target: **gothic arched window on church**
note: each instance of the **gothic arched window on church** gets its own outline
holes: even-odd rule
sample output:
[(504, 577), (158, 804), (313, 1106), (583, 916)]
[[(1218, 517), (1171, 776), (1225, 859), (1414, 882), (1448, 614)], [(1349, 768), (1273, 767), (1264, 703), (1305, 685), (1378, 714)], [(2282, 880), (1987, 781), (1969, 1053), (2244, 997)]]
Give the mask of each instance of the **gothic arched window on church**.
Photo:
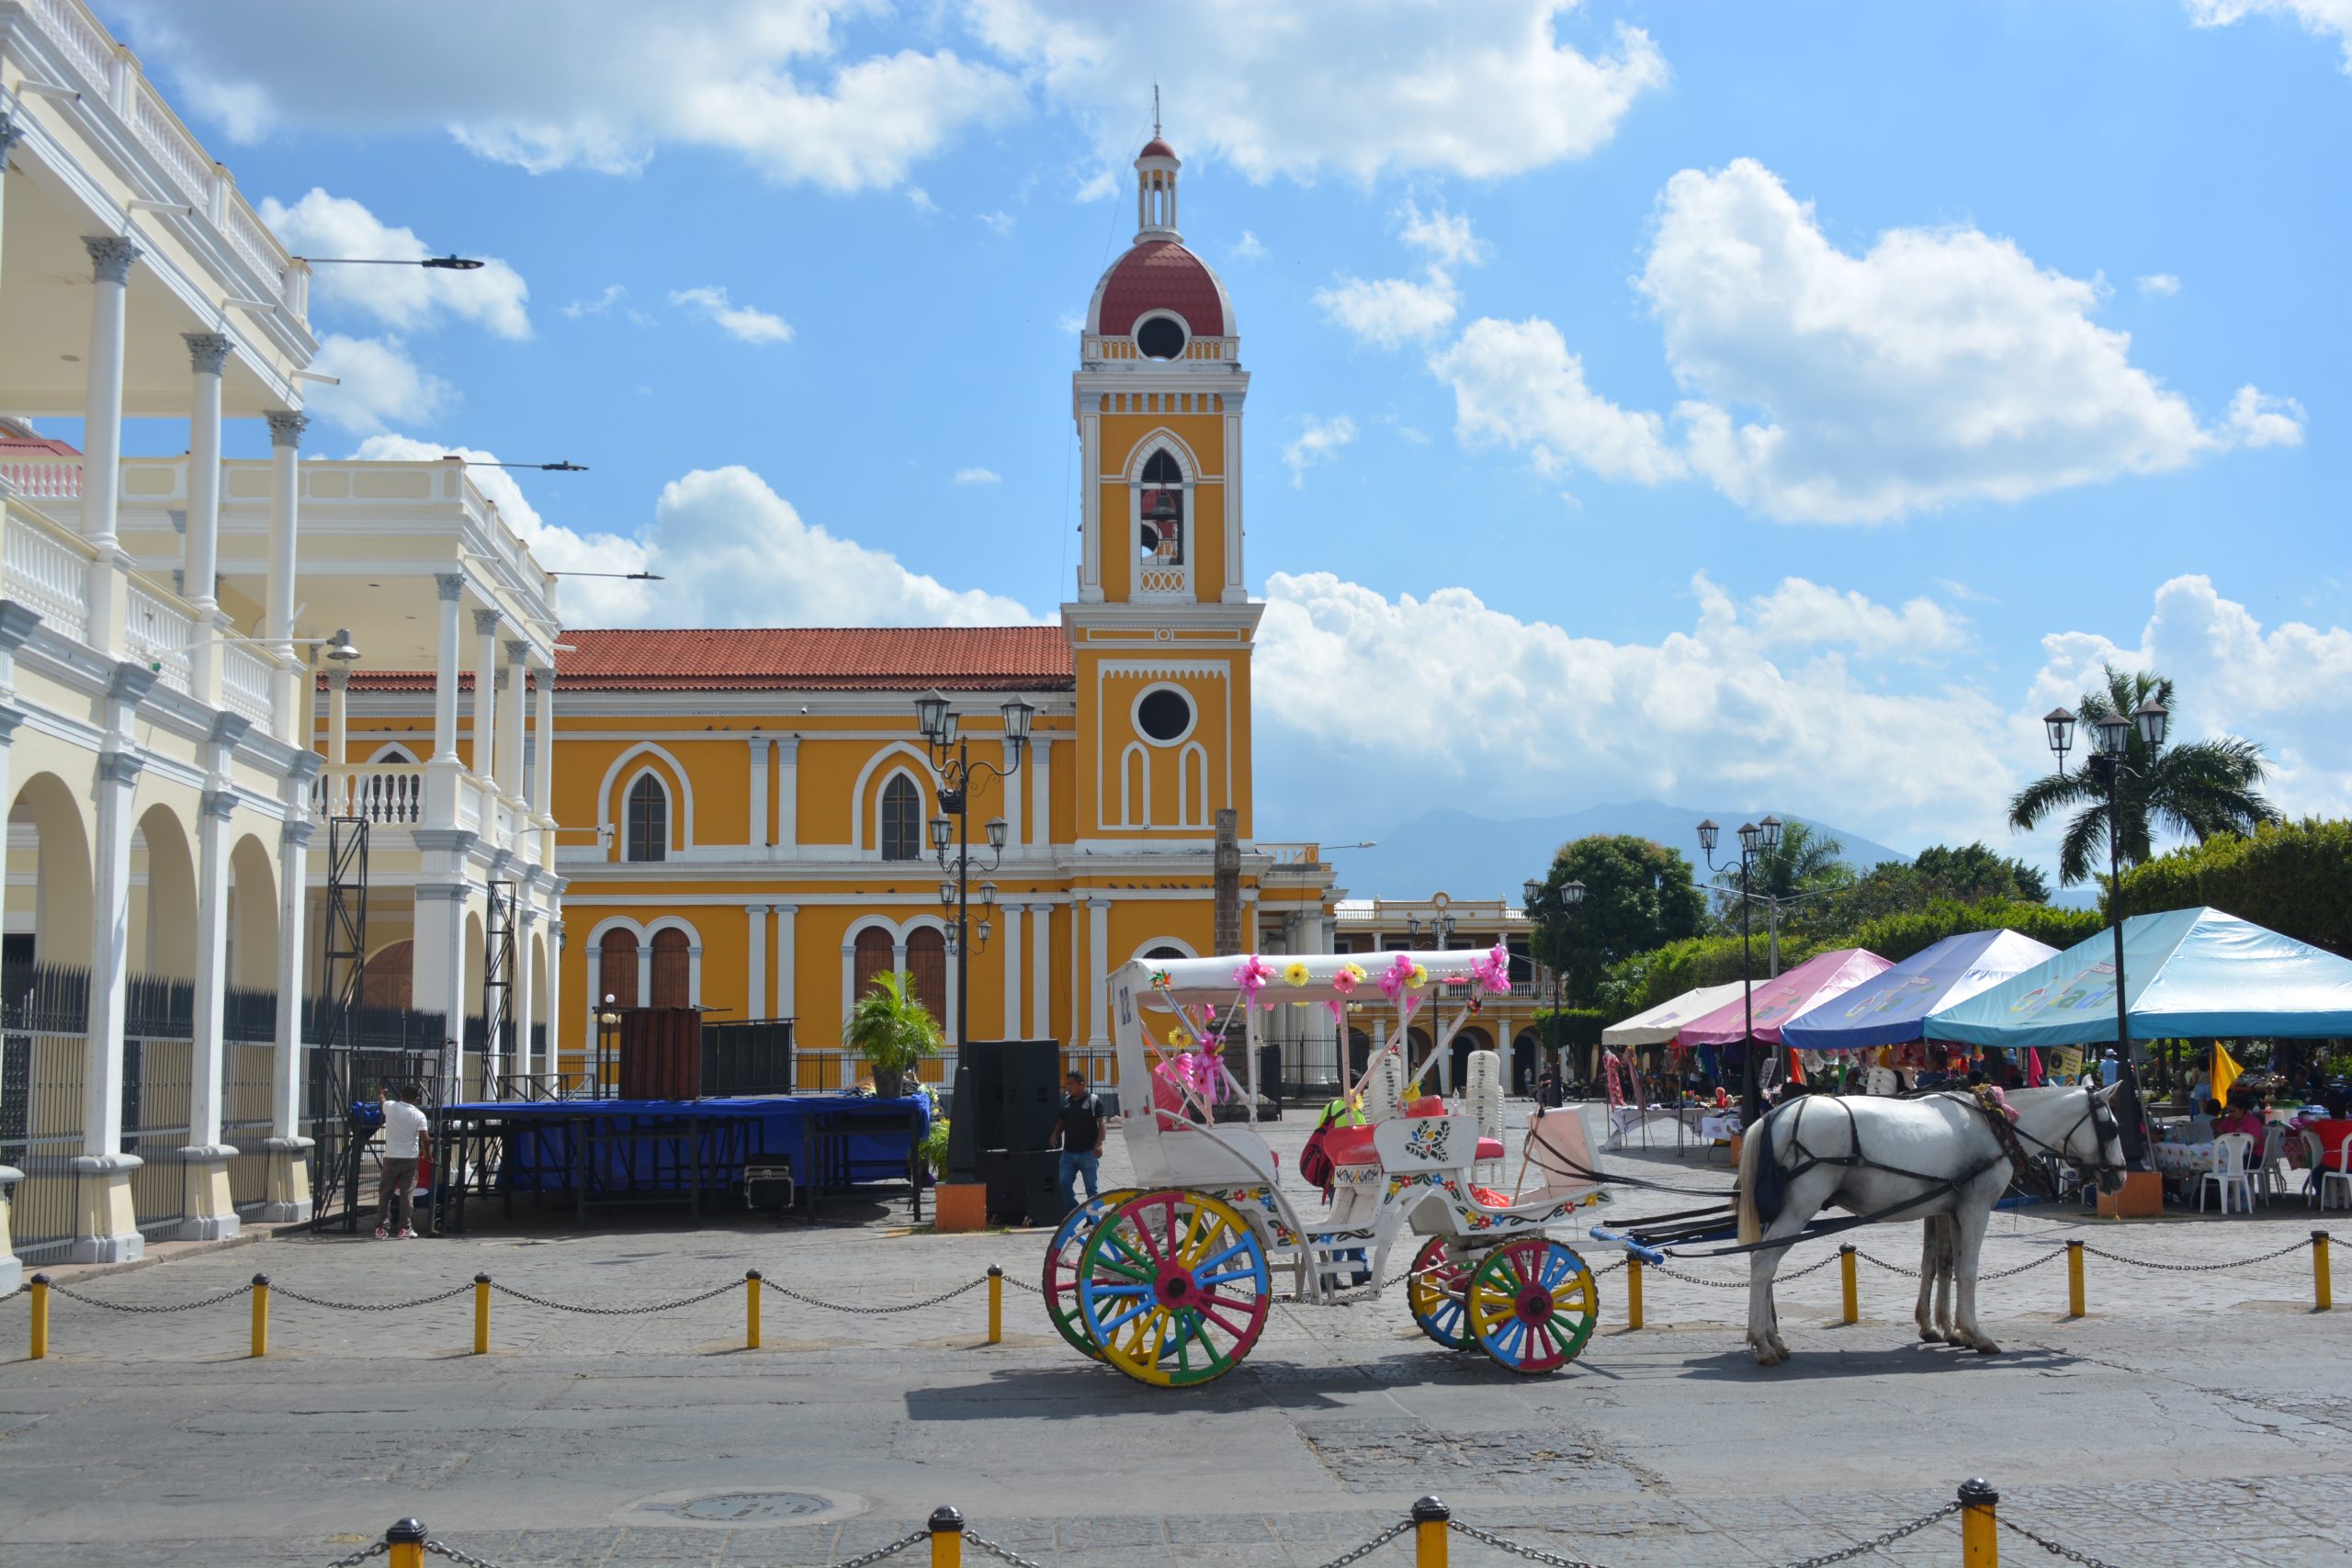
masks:
[(654, 933), (650, 944), (650, 1006), (657, 1008), (679, 1008), (692, 1005), (691, 984), (692, 966), (691, 942), (686, 931), (669, 926)]
[(936, 928), (922, 927), (906, 933), (906, 962), (908, 987), (914, 998), (922, 1003), (944, 1026), (947, 1021), (946, 953), (944, 934)]
[(880, 807), (880, 842), (882, 858), (887, 861), (917, 861), (922, 858), (920, 795), (911, 780), (902, 773), (892, 776), (884, 788)]
[(668, 797), (659, 780), (650, 772), (641, 774), (631, 787), (627, 804), (625, 859), (631, 862), (664, 862), (668, 846)]
[(607, 998), (614, 1009), (631, 1009), (639, 1005), (639, 941), (635, 933), (624, 929), (607, 931), (599, 942), (597, 990), (602, 998)]
[(1138, 546), (1141, 556), (1166, 567), (1181, 567), (1184, 561), (1184, 499), (1182, 473), (1173, 456), (1164, 450), (1152, 454), (1142, 469), (1139, 505)]

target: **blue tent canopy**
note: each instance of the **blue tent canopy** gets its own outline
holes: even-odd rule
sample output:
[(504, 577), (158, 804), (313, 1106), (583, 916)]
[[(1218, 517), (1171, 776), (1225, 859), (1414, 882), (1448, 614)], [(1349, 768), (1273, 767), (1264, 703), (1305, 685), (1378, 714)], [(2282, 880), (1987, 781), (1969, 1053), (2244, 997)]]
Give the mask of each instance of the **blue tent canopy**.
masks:
[(1889, 1045), (1921, 1040), (1929, 1013), (1963, 1000), (2057, 954), (2055, 948), (2006, 929), (1953, 934), (1851, 990), (1828, 998), (1781, 1027), (1784, 1044), (1803, 1050), (1835, 1051)]
[[(2133, 1038), (2259, 1036), (2280, 1039), (2352, 1035), (2352, 962), (2209, 907), (2129, 918), (2123, 924), (2128, 1015)], [(2109, 1043), (2116, 1037), (2112, 928), (2023, 973), (1928, 1017), (1927, 1037), (1989, 1047), (2047, 1047)]]

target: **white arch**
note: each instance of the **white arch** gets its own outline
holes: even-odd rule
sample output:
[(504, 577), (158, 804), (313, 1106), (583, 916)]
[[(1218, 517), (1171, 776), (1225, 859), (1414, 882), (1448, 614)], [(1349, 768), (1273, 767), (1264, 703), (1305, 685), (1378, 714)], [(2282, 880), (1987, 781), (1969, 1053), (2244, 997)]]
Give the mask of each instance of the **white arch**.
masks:
[[(675, 772), (677, 779), (676, 793), (671, 792), (668, 779), (662, 782), (674, 813), (682, 793), (684, 806), (682, 847), (691, 848), (695, 844), (694, 823), (695, 806), (690, 773), (675, 755), (663, 747), (649, 740), (632, 745), (617, 756), (604, 775), (597, 795), (599, 842), (614, 842), (612, 806), (616, 798), (615, 784), (629, 762), (639, 756), (658, 757)], [(633, 786), (636, 775), (632, 773), (628, 782)]]
[(1152, 938), (1137, 945), (1131, 955), (1131, 962), (1141, 962), (1151, 950), (1161, 947), (1173, 947), (1188, 958), (1195, 958), (1200, 955), (1191, 943), (1178, 937), (1163, 935)]
[[(1139, 741), (1130, 741), (1123, 750), (1120, 759), (1122, 826), (1148, 826), (1151, 818), (1150, 757)], [(1139, 763), (1140, 789), (1140, 815), (1137, 814), (1136, 792), (1131, 786), (1130, 761)]]
[[(1178, 758), (1179, 785), (1179, 826), (1203, 827), (1208, 824), (1206, 803), (1208, 761), (1204, 746), (1197, 740), (1191, 740), (1181, 749)], [(1195, 763), (1199, 786), (1195, 787)]]
[(387, 742), (380, 745), (368, 759), (368, 765), (421, 765), (421, 761), (407, 745), (397, 742)]
[(673, 915), (664, 915), (645, 925), (640, 937), (640, 1005), (650, 1005), (651, 942), (654, 937), (664, 931), (674, 930), (683, 932), (688, 940), (689, 971), (688, 1006), (700, 1006), (702, 999), (702, 979), (704, 947), (697, 929), (688, 919)]
[(872, 795), (876, 832), (873, 844), (868, 844), (865, 830), (868, 818), (869, 787), (876, 771), (888, 759), (900, 755), (911, 760), (915, 766), (910, 769), (921, 795), (927, 800), (935, 799), (940, 779), (924, 752), (904, 741), (893, 741), (882, 747), (870, 756), (856, 777), (852, 793), (852, 850), (863, 852), (871, 850), (878, 853), (878, 790)]
[(1165, 449), (1175, 458), (1182, 474), (1182, 481), (1188, 491), (1204, 470), (1204, 466), (1188, 444), (1171, 429), (1162, 425), (1140, 436), (1130, 451), (1124, 476), (1132, 487), (1143, 483), (1143, 468), (1155, 453)]
[(603, 937), (613, 930), (627, 930), (638, 940), (638, 995), (641, 1003), (650, 997), (650, 949), (647, 928), (626, 915), (613, 915), (599, 921), (589, 931), (583, 953), (585, 1021), (587, 1049), (593, 1055), (597, 1017), (602, 1009), (603, 994), (599, 988)]

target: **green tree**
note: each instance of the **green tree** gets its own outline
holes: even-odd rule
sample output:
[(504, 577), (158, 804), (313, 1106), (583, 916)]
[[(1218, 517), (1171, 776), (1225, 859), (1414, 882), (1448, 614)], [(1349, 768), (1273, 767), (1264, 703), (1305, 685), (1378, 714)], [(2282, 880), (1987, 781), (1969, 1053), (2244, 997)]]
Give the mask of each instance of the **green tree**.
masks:
[[(1572, 1006), (1591, 1005), (1607, 967), (1627, 956), (1699, 932), (1704, 921), (1704, 901), (1689, 862), (1678, 852), (1636, 835), (1593, 835), (1561, 845), (1529, 910), (1536, 924), (1533, 956), (1564, 971), (1566, 1000)], [(1569, 910), (1561, 891), (1571, 881), (1584, 884), (1583, 903)]]
[[(2124, 773), (2118, 784), (2119, 857), (2124, 866), (2137, 866), (2152, 857), (2151, 832), (2156, 827), (2204, 841), (2220, 833), (2248, 833), (2278, 815), (2258, 788), (2269, 769), (2257, 743), (2232, 736), (2150, 750), (2133, 725), (2129, 732)], [(2056, 812), (2074, 811), (2062, 840), (2059, 869), (2062, 886), (2088, 881), (2108, 845), (2107, 786), (2088, 756), (2075, 772), (2051, 774), (2020, 790), (2010, 802), (2011, 827), (2026, 831)], [(2106, 691), (2084, 694), (2078, 715), (2083, 751), (2095, 750), (2089, 732), (2109, 715), (2127, 716), (2150, 698), (2168, 709), (2173, 706), (2174, 682), (2151, 671), (2128, 672), (2106, 666)]]
[[(1747, 884), (1755, 904), (1749, 914), (1756, 938), (1770, 949), (1776, 944), (1785, 968), (1791, 942), (1819, 934), (1828, 918), (1831, 897), (1857, 882), (1856, 873), (1844, 859), (1844, 844), (1833, 835), (1800, 820), (1785, 823), (1779, 847), (1757, 855)], [(1742, 930), (1742, 904), (1736, 838), (1729, 841), (1733, 863), (1716, 874), (1718, 933), (1736, 935)], [(1770, 973), (1769, 959), (1760, 973)]]
[(2122, 879), (2125, 908), (2138, 913), (2209, 905), (2343, 956), (2352, 957), (2352, 821), (2306, 818), (2299, 822), (2265, 822), (2249, 836), (2218, 834), (2198, 845), (2183, 847), (2128, 870)]
[(2049, 892), (2042, 872), (2020, 861), (2000, 856), (1979, 840), (1956, 848), (1936, 845), (1922, 850), (1911, 864), (1929, 896), (1973, 904), (1991, 897), (2033, 903), (2047, 903)]

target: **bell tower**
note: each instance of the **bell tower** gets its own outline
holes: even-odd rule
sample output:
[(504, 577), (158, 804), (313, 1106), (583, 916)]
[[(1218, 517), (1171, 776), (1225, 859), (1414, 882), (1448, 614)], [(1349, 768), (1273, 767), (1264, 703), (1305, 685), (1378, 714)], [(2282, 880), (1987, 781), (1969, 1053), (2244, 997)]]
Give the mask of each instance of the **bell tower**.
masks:
[(1250, 835), (1249, 661), (1261, 606), (1250, 602), (1243, 578), (1242, 420), (1248, 386), (1231, 299), (1217, 275), (1184, 244), (1179, 227), (1181, 160), (1157, 133), (1135, 160), (1137, 231), (1133, 244), (1100, 278), (1088, 307), (1072, 404), (1081, 451), (1081, 553), (1074, 601), (1062, 608), (1078, 670), (1080, 702), (1080, 839), (1134, 846), (1212, 844), (1217, 810), (1237, 809), (1242, 837)]

